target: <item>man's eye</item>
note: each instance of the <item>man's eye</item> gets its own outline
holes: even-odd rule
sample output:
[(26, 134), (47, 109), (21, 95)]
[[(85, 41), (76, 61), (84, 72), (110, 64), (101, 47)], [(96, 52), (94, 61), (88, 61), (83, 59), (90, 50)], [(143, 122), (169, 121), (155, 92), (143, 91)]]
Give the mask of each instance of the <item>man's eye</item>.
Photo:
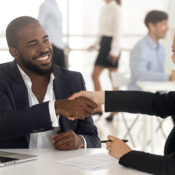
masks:
[(50, 40), (46, 39), (42, 42), (48, 42)]
[(36, 45), (36, 43), (32, 43), (34, 44), (30, 44), (29, 47), (37, 46)]

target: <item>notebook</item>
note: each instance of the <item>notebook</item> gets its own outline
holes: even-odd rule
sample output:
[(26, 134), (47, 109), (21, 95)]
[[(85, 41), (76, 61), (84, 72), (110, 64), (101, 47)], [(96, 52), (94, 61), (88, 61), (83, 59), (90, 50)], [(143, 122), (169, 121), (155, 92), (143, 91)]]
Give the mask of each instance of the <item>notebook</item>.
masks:
[(8, 166), (11, 165), (27, 161), (33, 160), (38, 158), (38, 156), (34, 155), (25, 154), (17, 153), (10, 152), (0, 151), (0, 167)]

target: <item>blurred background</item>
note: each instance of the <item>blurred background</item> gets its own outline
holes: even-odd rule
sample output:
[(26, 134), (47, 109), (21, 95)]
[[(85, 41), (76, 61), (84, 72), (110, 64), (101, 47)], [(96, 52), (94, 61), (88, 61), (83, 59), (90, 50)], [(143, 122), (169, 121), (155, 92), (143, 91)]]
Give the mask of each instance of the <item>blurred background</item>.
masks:
[[(68, 69), (81, 72), (85, 80), (87, 90), (93, 90), (93, 83), (91, 77), (94, 63), (97, 54), (97, 50), (94, 50), (88, 53), (87, 49), (94, 41), (98, 34), (98, 21), (100, 10), (104, 4), (104, 0), (57, 0), (58, 3), (63, 16), (63, 26), (64, 42), (69, 48), (66, 53), (66, 60), (68, 65)], [(175, 27), (175, 10), (172, 9), (175, 7), (175, 0), (123, 0), (122, 3), (122, 38), (121, 36), (122, 53), (119, 65), (119, 72), (130, 74), (129, 63), (129, 54), (135, 43), (148, 33), (143, 21), (145, 16), (148, 11), (155, 9), (166, 11), (169, 15), (169, 23), (170, 29), (165, 40), (161, 41), (166, 50), (166, 58), (165, 69), (168, 74), (174, 68), (170, 57), (172, 51), (171, 47), (173, 35), (173, 31)], [(139, 118), (130, 131), (130, 137), (127, 133), (128, 129), (126, 124), (123, 120), (123, 114), (117, 114), (117, 116), (112, 123), (107, 123), (104, 119), (104, 115), (100, 118), (96, 116), (94, 118), (96, 124), (98, 128), (101, 139), (105, 139), (108, 134), (114, 135), (122, 138), (125, 137), (129, 139), (129, 144), (142, 150), (150, 151), (162, 154), (163, 150), (164, 142), (169, 132), (173, 126), (173, 122), (168, 119), (162, 125), (163, 131), (159, 130), (155, 138), (155, 144), (159, 145), (155, 150), (151, 150), (150, 140), (148, 138), (148, 146), (143, 146), (147, 141), (145, 143), (145, 136), (151, 137), (149, 121), (144, 122), (149, 119)], [(12, 61), (13, 59), (9, 53), (5, 37), (5, 31), (7, 26), (10, 21), (19, 16), (31, 16), (37, 18), (38, 16), (39, 8), (43, 1), (44, 0), (0, 0), (0, 63)], [(105, 70), (100, 77), (102, 84), (102, 90), (111, 90), (111, 84), (107, 76), (108, 72)], [(125, 114), (125, 116), (129, 126), (133, 123), (132, 114)], [(148, 126), (143, 132), (143, 124), (146, 128), (146, 122)], [(155, 129), (160, 123), (155, 123)]]

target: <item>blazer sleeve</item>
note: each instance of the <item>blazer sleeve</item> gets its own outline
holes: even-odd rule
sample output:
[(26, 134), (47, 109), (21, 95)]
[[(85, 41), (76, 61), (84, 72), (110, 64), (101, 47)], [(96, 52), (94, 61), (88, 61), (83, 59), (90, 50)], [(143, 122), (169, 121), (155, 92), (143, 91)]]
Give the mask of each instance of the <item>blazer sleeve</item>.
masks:
[[(14, 99), (12, 94), (10, 98), (10, 93), (7, 95), (0, 87), (0, 140), (6, 139), (10, 139), (22, 136), (29, 134), (38, 130), (39, 131), (50, 130), (52, 127), (49, 115), (48, 102), (32, 106), (33, 107), (26, 107), (20, 110), (16, 110), (18, 109), (14, 107), (14, 102), (13, 104)], [(23, 104), (18, 104), (21, 105)]]
[(132, 168), (149, 173), (159, 175), (174, 175), (175, 169), (175, 153), (165, 156), (155, 155), (138, 151), (132, 151), (128, 153), (121, 158), (120, 158), (119, 162), (120, 164), (130, 168)]
[(105, 94), (105, 111), (108, 112), (121, 112), (138, 113), (152, 115), (160, 116), (160, 117), (164, 118), (175, 114), (175, 92), (171, 92), (162, 94), (157, 92), (157, 93), (144, 92), (138, 91), (106, 91)]
[[(85, 139), (87, 143), (87, 148), (96, 148), (101, 147), (101, 145), (98, 135), (96, 126), (95, 126), (93, 121), (92, 116), (87, 117), (86, 119), (82, 120), (78, 120), (77, 129), (76, 128), (76, 133), (83, 136)], [(86, 90), (84, 80), (81, 74), (80, 73), (80, 77), (82, 86), (82, 90)]]

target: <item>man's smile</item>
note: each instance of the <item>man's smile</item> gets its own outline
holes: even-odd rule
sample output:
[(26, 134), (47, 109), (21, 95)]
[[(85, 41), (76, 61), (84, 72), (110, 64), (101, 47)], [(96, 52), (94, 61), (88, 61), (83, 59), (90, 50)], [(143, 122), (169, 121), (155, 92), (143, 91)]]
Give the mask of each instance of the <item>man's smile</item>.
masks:
[(51, 55), (49, 54), (44, 56), (39, 57), (36, 59), (34, 59), (42, 64), (47, 64), (51, 62)]

